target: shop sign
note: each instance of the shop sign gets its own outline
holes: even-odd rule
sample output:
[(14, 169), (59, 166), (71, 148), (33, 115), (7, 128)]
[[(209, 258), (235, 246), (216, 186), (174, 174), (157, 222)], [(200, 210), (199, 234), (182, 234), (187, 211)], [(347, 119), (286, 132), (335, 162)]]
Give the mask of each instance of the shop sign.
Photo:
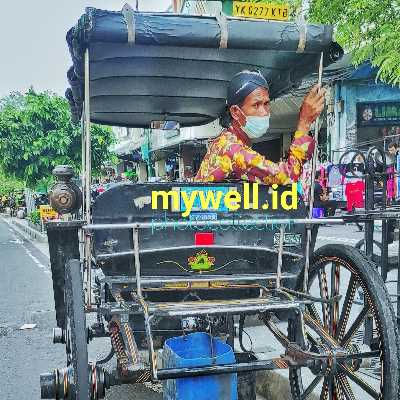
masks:
[(279, 20), (283, 21), (288, 20), (289, 12), (289, 8), (287, 4), (273, 4), (265, 2), (239, 1), (233, 1), (232, 6), (232, 15), (236, 17), (257, 19), (270, 20)]
[(400, 125), (400, 102), (364, 102), (360, 103), (357, 103), (357, 115), (358, 127), (373, 126), (381, 126)]
[(43, 220), (48, 220), (58, 218), (58, 213), (49, 205), (40, 205), (39, 210), (40, 214), (40, 218)]

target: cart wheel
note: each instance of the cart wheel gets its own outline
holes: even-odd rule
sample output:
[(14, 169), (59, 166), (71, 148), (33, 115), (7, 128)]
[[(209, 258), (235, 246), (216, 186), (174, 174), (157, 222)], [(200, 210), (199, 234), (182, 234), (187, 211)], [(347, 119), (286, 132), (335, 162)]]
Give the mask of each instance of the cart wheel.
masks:
[[(399, 371), (397, 328), (395, 317), (386, 288), (374, 264), (366, 259), (364, 255), (352, 247), (343, 245), (326, 245), (317, 250), (310, 261), (309, 282), (309, 291), (312, 295), (327, 298), (341, 296), (340, 300), (329, 305), (320, 303), (307, 305), (304, 315), (307, 343), (310, 350), (316, 352), (329, 351), (329, 342), (338, 345), (350, 353), (360, 353), (359, 358), (346, 361), (333, 361), (321, 371), (304, 368), (290, 368), (290, 380), (293, 399), (307, 399), (316, 394), (321, 400), (390, 399), (397, 399)], [(297, 286), (300, 290), (303, 279), (301, 275)], [(357, 293), (363, 293), (357, 300)]]
[(80, 263), (78, 260), (71, 260), (66, 264), (65, 273), (65, 294), (66, 316), (66, 342), (67, 364), (73, 368), (73, 375), (68, 392), (68, 399), (75, 400), (89, 400), (89, 383), (86, 321), (84, 306), (83, 286)]
[[(373, 250), (374, 250), (372, 258), (375, 264), (380, 265), (381, 259), (382, 246), (381, 243), (375, 240), (373, 242), (374, 247)], [(365, 253), (365, 239), (362, 239), (356, 243), (355, 248), (358, 249), (364, 253)], [(375, 254), (378, 252), (380, 254)], [(377, 251), (377, 252), (375, 251), (376, 249)]]

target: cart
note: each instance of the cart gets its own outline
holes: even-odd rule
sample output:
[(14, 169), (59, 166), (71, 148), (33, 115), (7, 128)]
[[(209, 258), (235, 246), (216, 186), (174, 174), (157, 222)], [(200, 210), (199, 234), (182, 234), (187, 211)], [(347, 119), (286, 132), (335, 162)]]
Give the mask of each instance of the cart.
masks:
[[(67, 362), (65, 367), (41, 375), (41, 398), (46, 399), (102, 399), (111, 386), (215, 375), (281, 369), (288, 369), (293, 399), (307, 399), (318, 394), (321, 399), (396, 399), (398, 389), (398, 349), (395, 317), (385, 286), (374, 264), (359, 251), (348, 246), (328, 245), (313, 252), (319, 224), (344, 224), (344, 219), (314, 220), (299, 197), (296, 209), (288, 211), (280, 204), (274, 209), (257, 208), (249, 205), (233, 212), (222, 206), (207, 210), (197, 210), (184, 217), (183, 193), (195, 191), (199, 193), (236, 191), (242, 198), (256, 190), (260, 205), (273, 204), (273, 197), (289, 189), (250, 185), (242, 182), (224, 182), (213, 184), (174, 182), (118, 185), (99, 195), (92, 205), (90, 196), (91, 122), (122, 126), (149, 127), (156, 121), (172, 120), (184, 127), (200, 125), (216, 119), (223, 112), (226, 87), (233, 75), (243, 69), (258, 67), (272, 83), (270, 93), (274, 99), (298, 85), (304, 76), (317, 69), (322, 51), (325, 66), (342, 56), (340, 47), (332, 41), (332, 28), (325, 26), (221, 18), (135, 12), (127, 5), (120, 13), (88, 8), (77, 25), (66, 34), (74, 64), (68, 75), (72, 88), (67, 93), (75, 120), (82, 120), (83, 202), (78, 187), (71, 182), (72, 170), (64, 165), (55, 169), (59, 182), (52, 190), (51, 203), (58, 212), (71, 213), (83, 208), (82, 219), (49, 222), (47, 226), (57, 323), (54, 333), (54, 343), (65, 344)], [(240, 355), (252, 356), (245, 361), (221, 365), (173, 368), (160, 364), (157, 353), (167, 338), (188, 333), (202, 332), (221, 337)], [(263, 358), (243, 340), (245, 318), (257, 315), (265, 329), (265, 338), (274, 338), (282, 349), (281, 355)], [(88, 344), (99, 338), (109, 339), (110, 353), (104, 359), (88, 361)], [(155, 192), (169, 193), (165, 200), (161, 194), (154, 203)]]

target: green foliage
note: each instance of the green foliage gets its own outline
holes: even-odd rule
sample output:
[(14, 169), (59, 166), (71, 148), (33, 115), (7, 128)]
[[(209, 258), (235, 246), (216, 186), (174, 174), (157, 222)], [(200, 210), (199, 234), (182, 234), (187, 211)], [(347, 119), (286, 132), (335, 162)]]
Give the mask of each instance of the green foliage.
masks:
[(311, 0), (310, 5), (309, 21), (314, 22), (331, 24), (335, 26), (336, 40), (348, 52), (352, 52), (353, 62), (357, 65), (367, 60), (374, 66), (379, 68), (379, 78), (388, 83), (395, 85), (400, 85), (400, 0)]
[(11, 192), (19, 191), (24, 189), (24, 183), (21, 181), (17, 179), (12, 176), (6, 176), (1, 170), (0, 173), (0, 195), (6, 195), (10, 193)]
[(28, 219), (34, 224), (39, 225), (40, 223), (40, 211), (38, 210), (34, 210), (28, 215)]
[[(0, 101), (0, 155), (0, 166), (4, 172), (26, 182), (27, 186), (34, 187), (39, 181), (50, 179), (52, 170), (56, 165), (65, 164), (72, 165), (78, 173), (81, 167), (81, 134), (79, 126), (73, 124), (71, 120), (68, 102), (64, 98), (48, 92), (37, 93), (31, 88), (25, 95), (14, 93)], [(93, 156), (92, 167), (94, 173), (100, 170), (102, 164), (110, 159), (111, 155), (108, 149), (114, 139), (111, 128), (92, 124), (92, 152)]]

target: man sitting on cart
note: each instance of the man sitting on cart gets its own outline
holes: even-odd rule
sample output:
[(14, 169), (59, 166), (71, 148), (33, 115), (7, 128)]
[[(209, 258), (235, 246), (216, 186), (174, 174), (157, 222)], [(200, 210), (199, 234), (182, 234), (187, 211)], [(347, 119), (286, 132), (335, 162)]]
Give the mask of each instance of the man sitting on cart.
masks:
[(269, 84), (259, 71), (242, 71), (234, 76), (229, 84), (227, 97), (228, 115), (229, 121), (226, 125), (227, 129), (222, 132), (210, 145), (196, 176), (195, 181), (212, 182), (223, 181), (227, 179), (236, 179), (267, 184), (286, 185), (297, 181), (302, 171), (303, 164), (312, 157), (315, 141), (308, 133), (311, 125), (323, 110), (326, 90), (318, 87), (318, 85), (314, 86), (304, 100), (300, 109), (297, 129), (288, 152), (287, 160), (277, 163), (272, 162), (257, 152), (251, 149), (251, 140), (262, 137), (269, 128), (270, 109)]

